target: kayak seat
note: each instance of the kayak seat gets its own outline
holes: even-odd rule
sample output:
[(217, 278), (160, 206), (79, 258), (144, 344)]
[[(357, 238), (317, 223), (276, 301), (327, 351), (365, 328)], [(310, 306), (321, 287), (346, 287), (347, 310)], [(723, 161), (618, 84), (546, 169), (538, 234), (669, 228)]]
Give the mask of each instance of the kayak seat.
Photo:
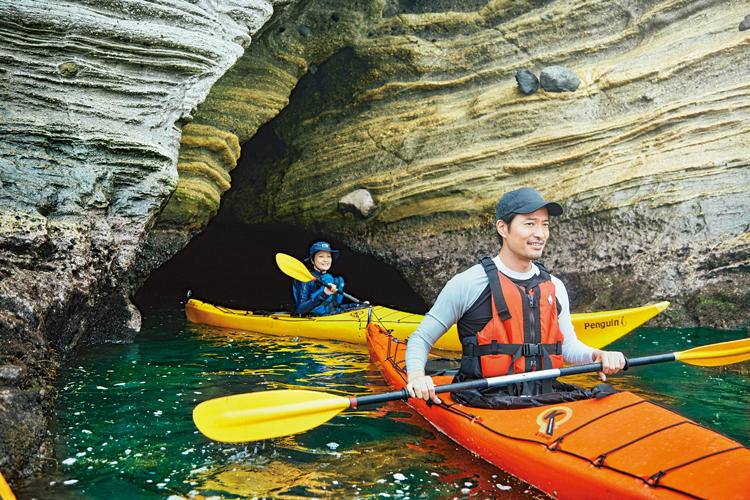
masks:
[(251, 314), (258, 316), (265, 316), (284, 315), (291, 314), (287, 311), (278, 311), (258, 310), (254, 310)]
[(455, 376), (458, 372), (460, 364), (460, 358), (452, 358), (441, 357), (428, 359), (425, 368), (425, 374), (429, 376)]
[(473, 389), (451, 393), (452, 399), (466, 406), (489, 409), (512, 409), (537, 407), (595, 398), (600, 399), (620, 391), (607, 384), (599, 384), (592, 389), (588, 389), (556, 380), (553, 380), (553, 392), (534, 394), (523, 394), (521, 384), (513, 384), (506, 386), (491, 387), (480, 389)]

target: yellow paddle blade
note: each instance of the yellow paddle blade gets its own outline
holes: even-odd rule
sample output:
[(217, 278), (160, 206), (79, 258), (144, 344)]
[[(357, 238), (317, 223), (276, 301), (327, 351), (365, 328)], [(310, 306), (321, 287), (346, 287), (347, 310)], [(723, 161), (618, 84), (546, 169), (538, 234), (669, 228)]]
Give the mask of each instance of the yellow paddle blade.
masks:
[(315, 278), (303, 263), (297, 259), (289, 255), (281, 253), (277, 253), (275, 257), (277, 265), (283, 273), (299, 281), (303, 282), (314, 281)]
[(289, 435), (304, 431), (322, 424), (351, 405), (348, 398), (315, 391), (299, 390), (277, 390), (242, 394), (223, 397), (205, 401), (197, 405), (193, 412), (193, 419), (200, 432), (212, 440), (227, 442), (239, 442), (259, 440)]
[(690, 364), (701, 366), (717, 366), (741, 362), (750, 359), (750, 338), (713, 344), (699, 347), (679, 352), (675, 352), (675, 359)]

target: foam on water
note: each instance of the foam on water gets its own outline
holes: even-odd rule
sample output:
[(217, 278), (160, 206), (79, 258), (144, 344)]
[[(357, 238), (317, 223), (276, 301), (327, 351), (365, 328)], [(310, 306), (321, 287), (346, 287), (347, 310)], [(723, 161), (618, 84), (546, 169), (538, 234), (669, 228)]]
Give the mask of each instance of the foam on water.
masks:
[[(217, 443), (202, 436), (193, 425), (192, 410), (199, 402), (221, 396), (262, 390), (313, 388), (340, 395), (385, 391), (386, 387), (363, 346), (266, 336), (189, 324), (178, 310), (149, 313), (143, 333), (131, 344), (108, 344), (95, 347), (84, 353), (59, 379), (57, 455), (60, 461), (56, 470), (17, 489), (21, 498), (104, 499), (287, 497), (344, 498), (439, 498), (463, 495), (496, 498), (540, 497), (539, 492), (456, 447), (452, 442), (426, 425), (404, 403), (396, 402), (378, 408), (344, 412), (326, 423), (301, 434), (252, 443)], [(619, 388), (633, 390), (746, 444), (750, 444), (750, 425), (746, 416), (750, 379), (747, 369), (701, 368), (674, 362), (640, 368), (609, 379)], [(672, 330), (638, 329), (613, 346), (638, 357), (743, 337), (745, 332), (720, 332), (700, 329)], [(572, 382), (593, 385), (596, 379), (583, 377)]]

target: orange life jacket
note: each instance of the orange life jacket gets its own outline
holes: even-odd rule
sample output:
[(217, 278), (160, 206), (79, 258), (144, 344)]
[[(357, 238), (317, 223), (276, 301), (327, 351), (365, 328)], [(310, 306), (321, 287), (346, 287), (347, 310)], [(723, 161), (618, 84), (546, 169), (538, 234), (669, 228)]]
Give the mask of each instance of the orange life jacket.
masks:
[(490, 377), (520, 372), (563, 367), (562, 344), (564, 338), (559, 326), (555, 287), (548, 272), (540, 266), (540, 273), (529, 281), (524, 289), (498, 271), (491, 258), (483, 257), (481, 262), (488, 277), (490, 286), (492, 315), (491, 320), (478, 332), (459, 332), (463, 351), (460, 371), (463, 379)]

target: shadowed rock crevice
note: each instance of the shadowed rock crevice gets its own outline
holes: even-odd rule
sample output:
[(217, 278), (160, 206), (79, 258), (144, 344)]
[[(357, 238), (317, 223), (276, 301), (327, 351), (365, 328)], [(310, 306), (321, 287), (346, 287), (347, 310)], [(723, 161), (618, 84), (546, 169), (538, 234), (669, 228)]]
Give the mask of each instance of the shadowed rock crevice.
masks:
[[(279, 197), (289, 159), (315, 153), (295, 150), (295, 137), (311, 125), (322, 126), (327, 122), (334, 128), (343, 114), (352, 117), (364, 111), (363, 106), (353, 107), (354, 96), (364, 88), (364, 83), (372, 78), (366, 63), (356, 55), (350, 47), (345, 47), (301, 78), (289, 97), (289, 105), (268, 123), (262, 126), (252, 138), (242, 146), (242, 151), (236, 167), (232, 173), (232, 187), (225, 195), (216, 219), (238, 222), (270, 222), (277, 219), (274, 200)], [(306, 182), (322, 191), (332, 183), (340, 183), (340, 178), (336, 171), (330, 169), (325, 159), (321, 157), (306, 174)]]

